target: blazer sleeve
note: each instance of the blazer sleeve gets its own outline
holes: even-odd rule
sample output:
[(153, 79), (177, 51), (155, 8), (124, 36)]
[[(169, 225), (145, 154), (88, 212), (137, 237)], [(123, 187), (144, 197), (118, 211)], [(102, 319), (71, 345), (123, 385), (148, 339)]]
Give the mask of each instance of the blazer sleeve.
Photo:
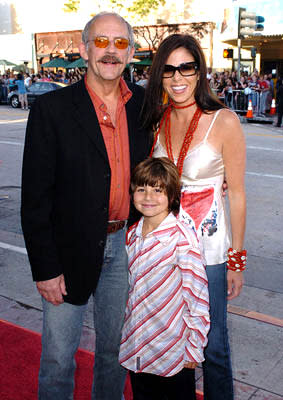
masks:
[(52, 118), (51, 107), (43, 96), (34, 103), (31, 109), (27, 125), (23, 158), (22, 181), (21, 218), (23, 232), (29, 259), (32, 271), (33, 279), (38, 281), (51, 279), (62, 274), (62, 269), (58, 259), (51, 222), (54, 196), (56, 161), (56, 138), (54, 126), (52, 126)]

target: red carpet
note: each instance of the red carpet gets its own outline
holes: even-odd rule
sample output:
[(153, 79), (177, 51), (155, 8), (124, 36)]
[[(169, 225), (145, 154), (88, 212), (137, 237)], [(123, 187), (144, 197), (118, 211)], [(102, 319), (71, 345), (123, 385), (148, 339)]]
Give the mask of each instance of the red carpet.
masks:
[[(41, 347), (41, 335), (26, 329), (2, 320), (0, 320), (0, 400), (37, 400), (37, 380), (40, 361)], [(94, 359), (93, 354), (87, 351), (80, 349), (76, 356), (77, 366), (75, 378), (75, 389), (74, 400), (90, 400), (91, 387), (92, 383), (92, 370)], [(125, 400), (132, 400), (131, 390), (128, 380), (125, 391)]]
[[(15, 325), (0, 319), (0, 400), (37, 400), (37, 380), (40, 361), (41, 347), (41, 335), (37, 333)], [(74, 400), (89, 400), (91, 391), (92, 379), (92, 369), (94, 358), (92, 353), (81, 349), (79, 349), (76, 356), (77, 366), (75, 378), (75, 389)], [(124, 395), (126, 400), (132, 400), (132, 395), (130, 385), (127, 379)], [(198, 394), (197, 400), (202, 400), (202, 395)]]

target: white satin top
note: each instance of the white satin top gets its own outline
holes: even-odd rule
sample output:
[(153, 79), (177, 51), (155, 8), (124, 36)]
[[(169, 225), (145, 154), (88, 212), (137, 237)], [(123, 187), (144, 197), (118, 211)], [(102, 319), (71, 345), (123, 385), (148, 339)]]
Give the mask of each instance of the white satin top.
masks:
[[(215, 114), (206, 134), (202, 142), (188, 152), (184, 161), (182, 177), (181, 176), (182, 186), (181, 204), (179, 217), (187, 223), (196, 231), (199, 239), (204, 249), (204, 253), (207, 265), (212, 265), (222, 263), (227, 260), (227, 251), (231, 244), (231, 237), (229, 221), (225, 208), (225, 200), (222, 194), (222, 186), (224, 178), (224, 166), (222, 154), (217, 152), (207, 140), (210, 132), (217, 117), (221, 110), (218, 110)], [(167, 152), (161, 144), (158, 138), (152, 157), (167, 157)], [(177, 163), (177, 159), (175, 159), (175, 164)]]

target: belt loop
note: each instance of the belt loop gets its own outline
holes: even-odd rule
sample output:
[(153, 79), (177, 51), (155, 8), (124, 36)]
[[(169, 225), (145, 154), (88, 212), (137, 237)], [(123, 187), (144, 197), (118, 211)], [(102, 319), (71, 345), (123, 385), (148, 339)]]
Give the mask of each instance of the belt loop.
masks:
[(119, 230), (123, 229), (125, 227), (126, 223), (126, 221), (124, 220), (122, 221), (112, 221), (108, 222), (107, 231), (108, 234), (115, 233)]

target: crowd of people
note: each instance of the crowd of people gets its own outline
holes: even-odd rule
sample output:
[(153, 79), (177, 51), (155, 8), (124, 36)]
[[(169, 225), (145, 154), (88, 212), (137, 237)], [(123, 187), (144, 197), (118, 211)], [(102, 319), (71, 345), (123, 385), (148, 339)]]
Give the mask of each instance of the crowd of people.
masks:
[[(42, 69), (39, 73), (35, 74), (20, 72), (22, 73), (17, 73), (13, 71), (8, 69), (4, 74), (0, 75), (0, 102), (7, 103), (7, 97), (9, 92), (18, 88), (17, 80), (24, 81), (24, 87), (22, 87), (22, 91), (26, 89), (32, 84), (38, 81), (47, 81), (60, 82), (66, 84), (72, 84), (78, 81), (83, 77), (85, 73), (85, 69), (80, 69), (76, 68), (73, 70), (69, 70), (65, 71), (60, 69), (55, 72), (55, 71), (47, 69), (46, 71)], [(21, 107), (25, 109), (27, 105)]]
[[(46, 70), (42, 70), (36, 74), (25, 73), (21, 73), (24, 78), (25, 86), (27, 87), (34, 83), (38, 81), (50, 81), (59, 82), (67, 84), (71, 84), (76, 82), (81, 79), (85, 72), (85, 69), (80, 69), (76, 68), (70, 71), (64, 71), (59, 68), (56, 72), (48, 69)], [(1, 85), (4, 85), (9, 88), (13, 87), (17, 78), (18, 73), (12, 72), (14, 71), (7, 70), (4, 74), (0, 75), (0, 81)]]
[(256, 68), (250, 75), (248, 72), (242, 72), (239, 80), (236, 71), (228, 72), (228, 71), (212, 73), (211, 68), (208, 72), (207, 77), (210, 87), (219, 97), (223, 99), (226, 105), (230, 108), (238, 110), (246, 110), (248, 106), (248, 101), (251, 100), (252, 102), (253, 111), (263, 117), (270, 109), (272, 101), (276, 94), (276, 81), (270, 73), (259, 74)]
[[(254, 114), (265, 116), (269, 113), (271, 107), (272, 101), (276, 96), (281, 80), (280, 78), (276, 79), (269, 73), (260, 74), (256, 68), (250, 75), (248, 72), (242, 72), (239, 81), (237, 71), (220, 71), (212, 72), (212, 68), (208, 68), (207, 78), (210, 88), (225, 105), (234, 110), (247, 110), (249, 101), (251, 99)], [(26, 88), (36, 81), (51, 81), (69, 84), (75, 83), (83, 77), (86, 71), (85, 68), (77, 68), (73, 70), (63, 70), (59, 69), (55, 71), (49, 69), (43, 70), (36, 74), (22, 73)], [(0, 76), (0, 101), (7, 99), (8, 92), (15, 89), (15, 82), (17, 79), (17, 74), (12, 71), (8, 70)], [(150, 74), (150, 67), (146, 67), (142, 70), (138, 69), (131, 73), (128, 68), (124, 72), (124, 77), (145, 88), (148, 82)], [(277, 107), (279, 102), (278, 98)]]

